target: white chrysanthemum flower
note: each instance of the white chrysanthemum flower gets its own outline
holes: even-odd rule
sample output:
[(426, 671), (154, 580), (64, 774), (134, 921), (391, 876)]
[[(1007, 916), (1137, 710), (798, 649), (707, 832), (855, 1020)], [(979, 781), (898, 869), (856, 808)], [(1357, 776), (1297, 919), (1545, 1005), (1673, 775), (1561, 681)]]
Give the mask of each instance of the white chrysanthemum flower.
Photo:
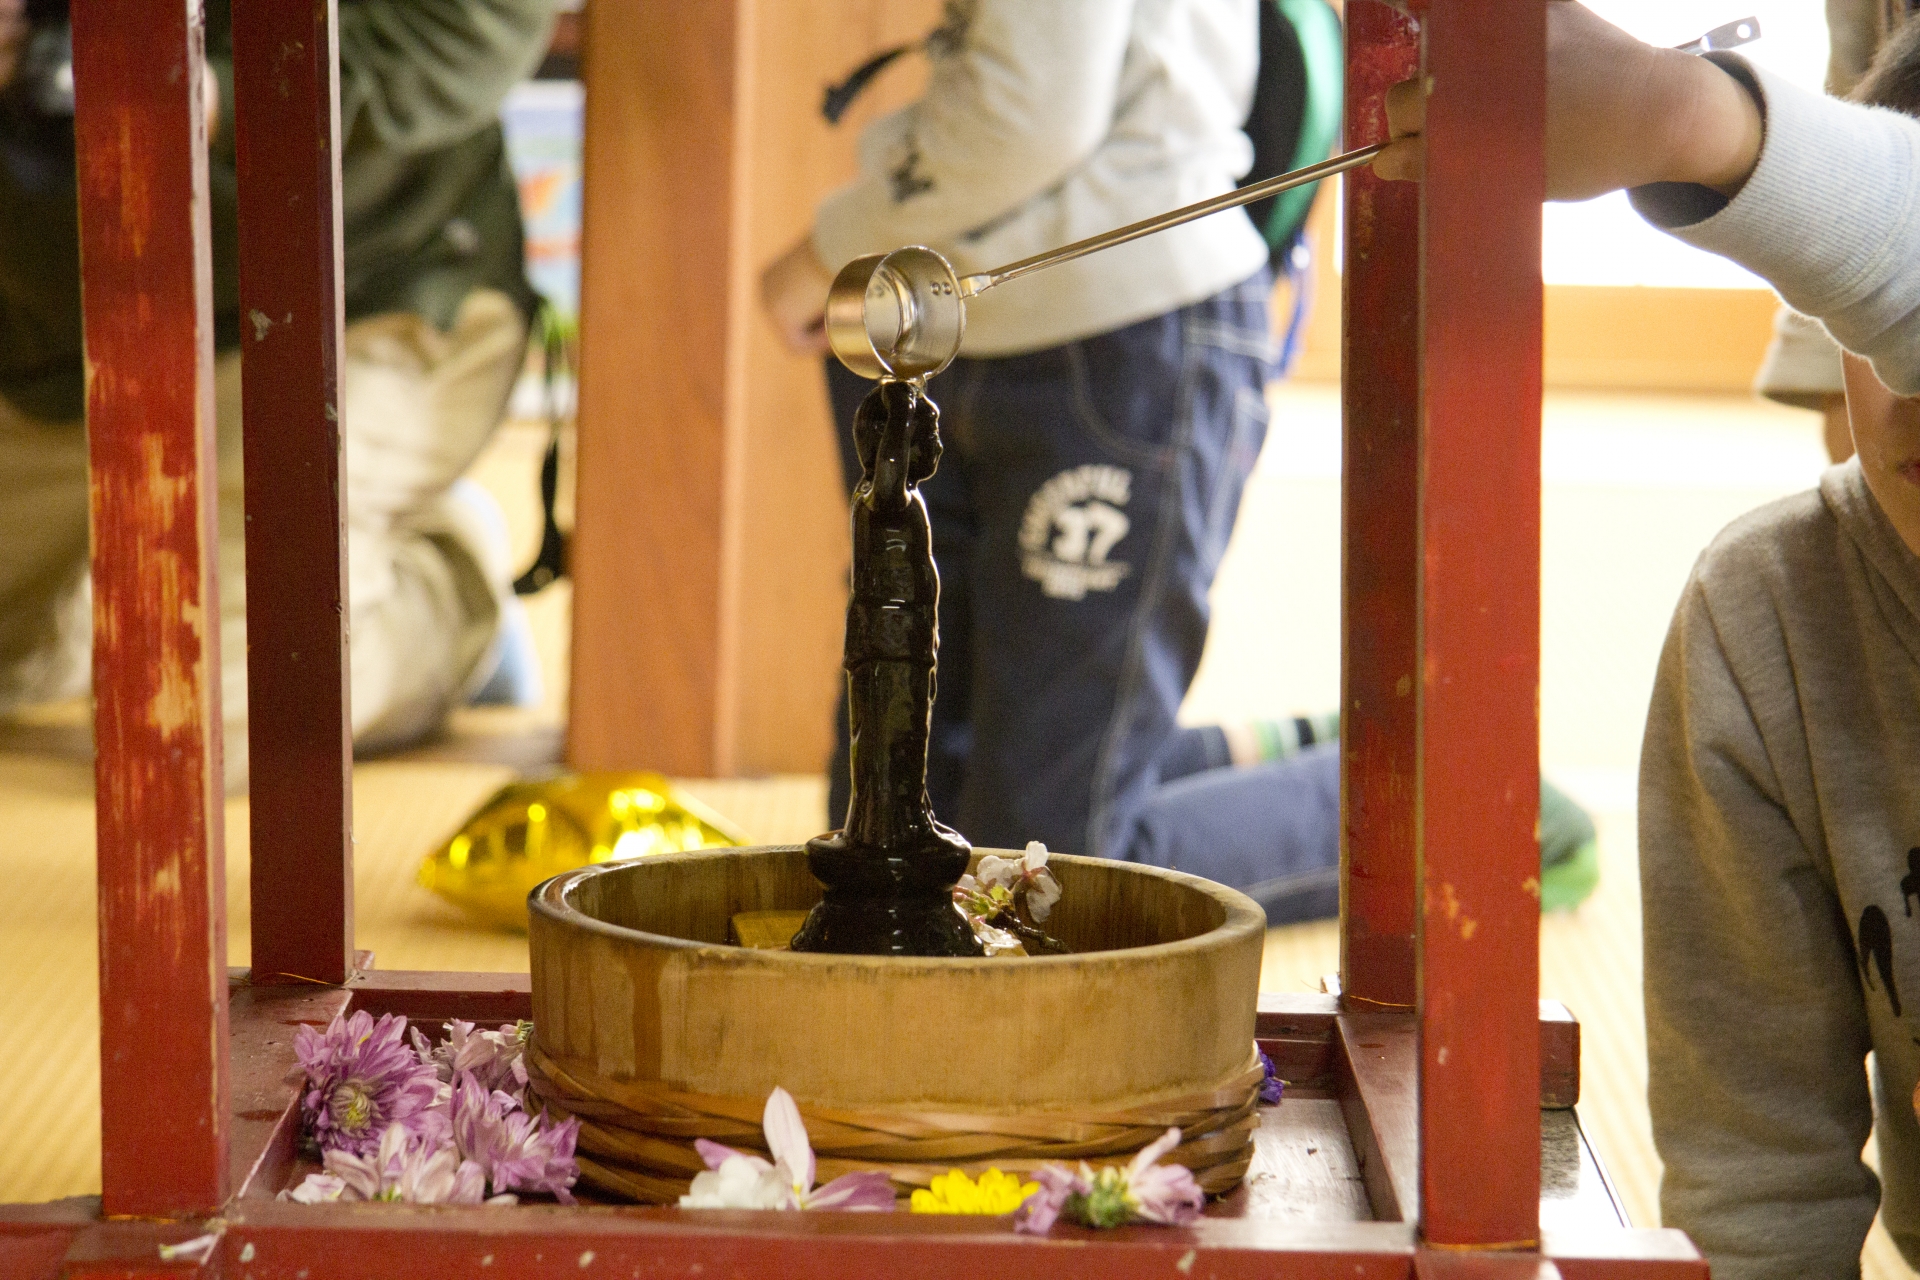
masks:
[(1048, 851), (1043, 842), (1029, 841), (1021, 861), (1022, 875), (1028, 886), (1026, 905), (1028, 913), (1036, 923), (1044, 922), (1061, 896), (1062, 890), (1058, 880), (1047, 867)]

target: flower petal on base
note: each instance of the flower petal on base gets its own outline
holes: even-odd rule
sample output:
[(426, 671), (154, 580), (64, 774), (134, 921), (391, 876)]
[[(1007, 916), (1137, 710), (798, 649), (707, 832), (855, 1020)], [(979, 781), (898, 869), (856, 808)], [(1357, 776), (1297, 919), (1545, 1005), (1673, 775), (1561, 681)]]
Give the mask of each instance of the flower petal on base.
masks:
[(221, 1241), (221, 1232), (204, 1234), (175, 1244), (160, 1244), (157, 1250), (162, 1262), (184, 1261), (200, 1265), (210, 1259)]
[(850, 1172), (830, 1181), (807, 1196), (802, 1207), (818, 1210), (874, 1211), (893, 1211), (896, 1206), (891, 1180), (885, 1172), (875, 1170)]
[(785, 1167), (792, 1179), (796, 1198), (804, 1198), (813, 1186), (816, 1170), (816, 1162), (804, 1124), (793, 1098), (783, 1087), (775, 1086), (768, 1098), (763, 1114), (763, 1129), (774, 1165)]
[(699, 1174), (693, 1180), (688, 1194), (680, 1199), (679, 1206), (684, 1209), (720, 1208), (767, 1209), (787, 1209), (793, 1207), (791, 1191), (783, 1171), (746, 1156), (737, 1154), (723, 1162), (718, 1169)]
[(1283, 1097), (1285, 1082), (1279, 1075), (1276, 1067), (1269, 1055), (1255, 1043), (1256, 1050), (1264, 1072), (1264, 1078), (1259, 1090), (1258, 1098), (1261, 1103), (1269, 1105), (1278, 1104)]
[(718, 1170), (727, 1159), (735, 1157), (746, 1160), (760, 1167), (771, 1169), (772, 1165), (758, 1156), (742, 1152), (705, 1138), (696, 1138), (694, 1144), (697, 1152), (705, 1162), (709, 1170)]
[(340, 1201), (348, 1189), (344, 1179), (334, 1174), (319, 1173), (308, 1175), (298, 1186), (282, 1190), (276, 1198), (303, 1204), (327, 1203)]
[(1181, 1132), (1178, 1127), (1170, 1127), (1162, 1136), (1137, 1153), (1127, 1167), (1127, 1178), (1131, 1181), (1180, 1144)]
[(1039, 1191), (1039, 1184), (990, 1166), (975, 1182), (964, 1171), (956, 1169), (931, 1177), (929, 1187), (914, 1190), (910, 1199), (911, 1212), (927, 1214), (973, 1214), (991, 1216), (1006, 1216), (1017, 1210), (1026, 1199)]
[(1144, 1221), (1163, 1225), (1185, 1225), (1199, 1218), (1205, 1205), (1205, 1194), (1188, 1169), (1178, 1164), (1152, 1167), (1131, 1181), (1130, 1187), (1135, 1203), (1135, 1212)]
[(1014, 1229), (1018, 1232), (1033, 1234), (1046, 1234), (1060, 1215), (1070, 1196), (1087, 1194), (1088, 1180), (1064, 1164), (1048, 1163), (1035, 1170), (1032, 1176), (1039, 1189), (1027, 1197), (1014, 1215)]

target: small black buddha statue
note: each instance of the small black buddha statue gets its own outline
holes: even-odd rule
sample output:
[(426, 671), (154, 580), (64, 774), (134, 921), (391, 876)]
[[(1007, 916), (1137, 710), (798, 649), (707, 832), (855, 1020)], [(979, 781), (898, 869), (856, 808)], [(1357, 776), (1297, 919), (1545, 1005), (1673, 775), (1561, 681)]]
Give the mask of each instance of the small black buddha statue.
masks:
[(951, 890), (970, 862), (969, 842), (934, 819), (926, 790), (930, 719), (936, 679), (938, 575), (932, 556), (929, 517), (917, 486), (935, 472), (941, 451), (937, 409), (921, 385), (882, 380), (861, 404), (852, 427), (863, 473), (852, 499), (852, 591), (847, 616), (845, 652), (851, 733), (851, 795), (844, 829), (808, 841), (808, 865), (826, 892), (790, 945), (797, 951), (928, 956), (980, 956), (983, 952), (966, 920), (953, 908)]

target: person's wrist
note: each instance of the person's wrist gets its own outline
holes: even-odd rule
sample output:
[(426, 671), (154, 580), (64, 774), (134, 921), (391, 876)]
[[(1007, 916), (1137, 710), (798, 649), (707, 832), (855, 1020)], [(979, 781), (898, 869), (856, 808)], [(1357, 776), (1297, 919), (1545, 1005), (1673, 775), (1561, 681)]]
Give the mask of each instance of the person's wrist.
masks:
[(1736, 77), (1705, 58), (1682, 54), (1686, 64), (1686, 109), (1675, 116), (1683, 131), (1674, 155), (1673, 171), (1665, 176), (1665, 180), (1696, 183), (1730, 198), (1739, 192), (1757, 164), (1764, 133), (1763, 117), (1753, 96)]

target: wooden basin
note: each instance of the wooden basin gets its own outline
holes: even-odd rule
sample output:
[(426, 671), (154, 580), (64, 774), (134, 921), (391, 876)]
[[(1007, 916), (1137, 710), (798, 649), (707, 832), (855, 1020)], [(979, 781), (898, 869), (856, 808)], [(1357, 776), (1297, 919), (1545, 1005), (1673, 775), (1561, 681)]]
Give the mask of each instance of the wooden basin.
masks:
[(582, 1115), (584, 1169), (592, 1182), (643, 1199), (666, 1199), (702, 1166), (691, 1150), (692, 1137), (756, 1146), (759, 1110), (771, 1088), (783, 1085), (803, 1107), (826, 1178), (851, 1167), (887, 1167), (904, 1189), (948, 1168), (1029, 1167), (1043, 1157), (1126, 1155), (1184, 1118), (1191, 1164), (1213, 1191), (1236, 1183), (1251, 1152), (1254, 1018), (1265, 923), (1260, 907), (1239, 892), (1184, 874), (1126, 863), (1057, 855), (1050, 862), (1065, 893), (1046, 925), (1077, 954), (1028, 958), (936, 959), (808, 954), (727, 946), (728, 925), (735, 912), (806, 909), (821, 896), (799, 846), (693, 851), (583, 868), (548, 880), (530, 896), (530, 945), (538, 1088), (562, 1109)]

